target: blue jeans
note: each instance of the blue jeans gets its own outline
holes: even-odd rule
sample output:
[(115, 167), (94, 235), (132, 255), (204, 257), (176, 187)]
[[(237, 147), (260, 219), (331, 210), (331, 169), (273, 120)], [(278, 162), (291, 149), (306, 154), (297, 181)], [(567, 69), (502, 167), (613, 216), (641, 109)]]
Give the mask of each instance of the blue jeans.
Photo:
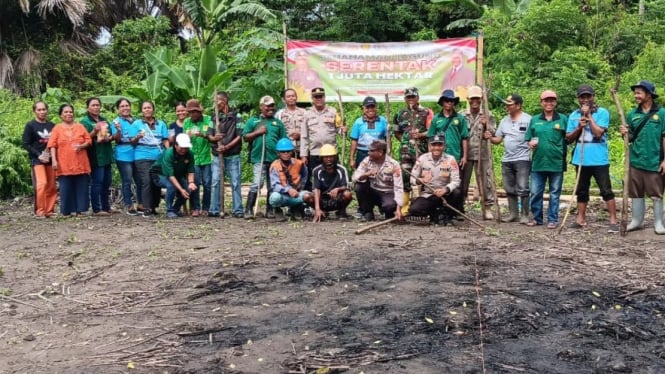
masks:
[[(163, 175), (159, 175), (157, 185), (161, 188), (166, 188), (166, 205), (167, 213), (179, 213), (181, 208), (184, 204), (186, 200), (175, 188), (171, 182), (169, 178)], [(189, 192), (187, 187), (186, 178), (178, 178), (178, 182)], [(155, 180), (153, 176), (153, 181)]]
[[(238, 154), (237, 155), (224, 157), (224, 166), (225, 176), (229, 177), (231, 182), (232, 196), (232, 214), (239, 214), (243, 213), (241, 186), (241, 180), (240, 157)], [(219, 166), (219, 157), (213, 157), (211, 185), (212, 196), (211, 197), (211, 213), (218, 213), (223, 212), (223, 208), (220, 210), (220, 189)]]
[(278, 192), (272, 192), (269, 196), (269, 200), (272, 207), (277, 208), (285, 206), (287, 207), (300, 206), (304, 206), (303, 197), (311, 192), (305, 191), (300, 191), (297, 197), (292, 197), (288, 194), (282, 194)]
[[(263, 182), (267, 180), (268, 197), (270, 194), (270, 185), (268, 173), (270, 164), (268, 163), (256, 163), (252, 164), (253, 170), (253, 180), (250, 186), (250, 192), (256, 192), (263, 186)], [(259, 181), (259, 172), (261, 172), (261, 178)]]
[(110, 202), (109, 200), (110, 188), (112, 181), (112, 174), (111, 165), (97, 167), (92, 169), (91, 178), (90, 198), (93, 212), (105, 211), (106, 212), (110, 211)]
[(143, 204), (141, 193), (142, 186), (133, 162), (123, 161), (116, 161), (119, 172), (121, 177), (123, 200), (125, 207), (129, 207), (133, 205), (132, 198), (132, 192), (131, 188), (132, 182), (135, 184), (136, 200), (139, 205)]
[(202, 185), (203, 187), (203, 203), (201, 208), (200, 190), (198, 189), (190, 196), (192, 206), (192, 210), (202, 210), (207, 212), (210, 208), (211, 194), (211, 165), (195, 165), (195, 183), (198, 188)]
[(533, 217), (537, 224), (543, 225), (543, 198), (546, 180), (549, 180), (549, 192), (550, 198), (548, 206), (548, 212), (547, 217), (548, 223), (558, 224), (558, 218), (559, 202), (563, 181), (563, 172), (539, 172), (531, 171), (531, 183), (530, 206)]
[(86, 212), (89, 208), (89, 174), (80, 174), (78, 175), (66, 175), (58, 177), (60, 200), (60, 211), (63, 216), (67, 216), (74, 213), (81, 213)]

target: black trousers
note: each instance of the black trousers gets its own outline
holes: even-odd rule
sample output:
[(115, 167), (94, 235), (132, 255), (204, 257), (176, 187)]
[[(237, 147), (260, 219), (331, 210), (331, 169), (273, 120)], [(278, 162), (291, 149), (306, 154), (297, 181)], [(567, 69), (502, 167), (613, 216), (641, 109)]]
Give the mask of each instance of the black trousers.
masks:
[(371, 187), (369, 182), (365, 182), (363, 183), (356, 183), (355, 189), (358, 201), (359, 207), (363, 213), (367, 213), (372, 212), (375, 206), (378, 206), (381, 212), (385, 214), (386, 218), (392, 218), (397, 207), (395, 200), (394, 192), (382, 192), (375, 190)]
[(308, 162), (307, 160), (308, 177), (304, 188), (305, 191), (312, 191), (312, 181), (313, 169), (317, 166), (322, 164), (322, 160), (320, 156), (311, 155), (307, 158)]
[[(448, 208), (443, 207), (442, 199), (431, 194), (429, 197), (418, 197), (412, 202), (409, 208), (409, 215), (416, 216), (432, 216), (441, 212), (450, 217), (455, 216), (457, 213)], [(448, 204), (457, 209), (463, 211), (458, 207), (463, 204), (463, 195), (460, 189), (455, 189), (449, 194), (444, 196)]]

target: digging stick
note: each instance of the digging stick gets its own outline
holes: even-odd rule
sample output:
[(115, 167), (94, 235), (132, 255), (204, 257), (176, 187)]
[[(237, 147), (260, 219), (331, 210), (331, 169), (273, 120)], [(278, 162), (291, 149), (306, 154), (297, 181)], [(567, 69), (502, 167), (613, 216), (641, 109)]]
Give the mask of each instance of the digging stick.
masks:
[[(493, 159), (492, 144), (488, 138), (485, 142), (489, 153), (488, 162), (488, 166), (490, 170), (492, 181), (492, 190), (494, 202), (495, 212), (495, 218), (497, 223), (501, 223), (501, 214), (500, 207), (498, 199), (497, 192), (494, 170)], [(483, 85), (484, 98), (483, 99), (483, 108), (484, 114), (488, 122), (490, 117), (489, 102), (489, 86)], [(493, 78), (491, 73), (487, 82), (491, 84)], [(481, 171), (481, 176), (485, 178), (483, 170), (480, 167), (480, 160), (479, 162), (479, 168)], [(482, 151), (480, 156), (479, 161), (482, 157)], [(484, 190), (482, 195), (480, 196), (484, 196)]]
[(389, 95), (387, 92), (385, 95), (385, 115), (387, 123), (386, 136), (387, 151), (387, 155), (390, 156), (392, 155), (391, 136), (390, 112), (390, 106)]
[[(622, 192), (622, 203), (621, 214), (620, 235), (622, 236), (626, 236), (627, 230), (626, 231), (628, 216), (627, 212), (628, 192), (630, 162), (630, 153), (629, 136), (627, 135), (623, 137), (624, 143), (624, 168)], [(620, 83), (620, 77), (618, 77), (614, 88), (609, 91), (615, 103), (622, 126), (628, 127), (623, 109), (617, 94)]]
[[(470, 217), (466, 215), (454, 207), (447, 203), (446, 199), (442, 196), (441, 198), (443, 206), (447, 208), (460, 215), (471, 222), (483, 229), (486, 229), (486, 227)], [(407, 170), (402, 167), (402, 171), (413, 177), (421, 184), (425, 187), (431, 192), (434, 193), (434, 188), (430, 185), (422, 180), (421, 178), (417, 177)]]
[(394, 217), (389, 219), (367, 226), (362, 228), (355, 231), (355, 235), (361, 234), (372, 229), (380, 227), (392, 222), (398, 220), (398, 217)]
[(255, 204), (253, 208), (253, 218), (257, 217), (259, 203), (259, 199), (262, 187), (263, 170), (264, 166), (266, 146), (265, 142), (266, 138), (266, 134), (262, 134), (262, 147), (261, 162), (261, 166), (259, 172), (258, 185), (257, 192), (257, 196)]
[[(483, 146), (485, 142), (483, 136), (486, 129), (486, 125), (482, 125), (482, 129), (480, 137), (479, 154), (477, 166), (475, 174), (478, 186), (481, 206), (481, 211), (482, 219), (484, 220), (486, 216), (486, 199), (484, 186), (485, 184), (484, 178), (485, 178), (482, 161), (483, 153)], [(484, 50), (484, 36), (482, 30), (477, 37), (477, 58), (478, 56), (477, 65), (477, 75), (480, 79), (480, 84), (484, 86), (485, 83), (483, 78)], [(483, 106), (483, 114), (488, 122), (489, 121), (488, 110)], [(477, 175), (479, 170), (481, 175)], [(485, 96), (484, 98), (483, 98), (486, 103)], [(494, 201), (496, 205), (498, 202)]]
[[(224, 178), (225, 174), (223, 153), (219, 149), (218, 145), (218, 153), (219, 175), (219, 185), (220, 191), (219, 195), (220, 203), (220, 217), (224, 219), (225, 213), (224, 214), (225, 205), (225, 195)], [(223, 147), (223, 139), (224, 135), (220, 126), (219, 119), (219, 110), (217, 104), (217, 93), (218, 95), (217, 87), (215, 87), (214, 100), (213, 100), (215, 111), (215, 125), (216, 133), (222, 136), (222, 140), (219, 141)]]
[[(345, 126), (345, 118), (342, 97), (339, 89), (336, 90), (337, 93), (339, 109), (340, 109), (340, 114), (342, 122), (342, 126)], [(346, 139), (346, 132), (342, 132), (341, 135), (342, 144), (341, 147), (341, 157), (342, 163), (345, 159)]]
[(579, 183), (580, 178), (582, 171), (583, 160), (584, 154), (584, 147), (585, 143), (584, 138), (585, 127), (580, 134), (581, 142), (580, 155), (578, 169), (574, 187), (573, 192), (571, 196), (569, 204), (560, 226), (557, 230), (557, 234), (560, 234), (564, 227), (567, 219), (570, 213), (572, 207), (575, 200), (576, 193)]

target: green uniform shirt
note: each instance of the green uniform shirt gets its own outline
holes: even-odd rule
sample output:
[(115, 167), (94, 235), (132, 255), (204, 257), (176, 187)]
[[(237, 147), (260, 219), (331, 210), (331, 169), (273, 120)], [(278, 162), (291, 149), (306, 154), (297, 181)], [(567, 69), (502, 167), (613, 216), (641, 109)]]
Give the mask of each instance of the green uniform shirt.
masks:
[[(275, 149), (277, 143), (279, 139), (287, 137), (285, 127), (281, 120), (273, 117), (271, 118), (264, 118), (256, 116), (249, 119), (243, 130), (243, 137), (262, 126), (267, 126), (267, 131), (265, 135), (265, 140), (266, 144), (265, 151), (264, 163), (271, 163), (277, 159), (277, 153)], [(257, 136), (250, 144), (250, 163), (255, 164), (261, 162), (261, 158), (263, 146), (263, 136)]]
[(444, 133), (446, 141), (446, 146), (445, 153), (454, 156), (457, 162), (459, 163), (462, 157), (462, 140), (468, 139), (468, 126), (465, 118), (461, 114), (455, 113), (455, 115), (451, 117), (445, 117), (441, 111), (434, 116), (428, 131), (427, 136), (430, 137)]
[[(97, 135), (93, 139), (93, 147), (88, 153), (92, 167), (101, 167), (113, 164), (113, 146), (111, 141), (100, 143), (97, 142)], [(88, 115), (86, 115), (79, 121), (86, 129), (90, 133), (96, 126), (97, 122)], [(108, 125), (107, 131), (110, 136), (111, 133), (111, 126), (113, 125), (104, 118), (100, 116), (99, 118), (99, 122), (106, 122)]]
[(180, 155), (175, 151), (175, 147), (171, 147), (166, 149), (155, 162), (151, 168), (151, 170), (157, 171), (161, 175), (168, 177), (174, 176), (177, 178), (185, 178), (190, 173), (194, 173), (194, 168), (195, 162), (193, 153), (189, 151), (184, 155)]
[(661, 107), (653, 108), (651, 116), (647, 123), (643, 127), (635, 140), (633, 134), (642, 121), (646, 113), (639, 108), (633, 109), (627, 116), (627, 122), (632, 141), (630, 148), (630, 166), (647, 171), (654, 172), (658, 172), (660, 165), (660, 156), (662, 148), (662, 138), (665, 137), (665, 109)]
[(213, 127), (211, 117), (204, 114), (202, 118), (199, 122), (194, 122), (188, 117), (183, 123), (183, 132), (189, 134), (191, 139), (192, 145), (191, 151), (194, 155), (195, 164), (203, 166), (212, 164), (211, 145), (207, 137), (198, 136), (193, 134), (196, 130), (205, 136), (208, 132), (208, 128)]
[(543, 113), (533, 116), (531, 120), (525, 136), (527, 142), (536, 136), (538, 139), (538, 144), (532, 155), (532, 171), (539, 172), (563, 172), (565, 165), (565, 158), (567, 150), (567, 144), (565, 138), (567, 123), (567, 117), (560, 113), (554, 112), (551, 122), (546, 119)]

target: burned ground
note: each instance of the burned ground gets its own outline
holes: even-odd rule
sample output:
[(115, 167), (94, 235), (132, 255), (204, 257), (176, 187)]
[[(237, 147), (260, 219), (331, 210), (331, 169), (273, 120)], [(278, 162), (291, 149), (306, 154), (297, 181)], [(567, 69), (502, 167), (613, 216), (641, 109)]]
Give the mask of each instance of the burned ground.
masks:
[(0, 373), (90, 373), (94, 372), (183, 373), (483, 373), (549, 373), (665, 373), (665, 240), (648, 229), (625, 237), (606, 233), (600, 222), (583, 231), (566, 230), (559, 236), (544, 228), (528, 229), (518, 224), (490, 224), (485, 232), (461, 222), (455, 227), (394, 225), (355, 235), (359, 222), (291, 223), (204, 218), (167, 221), (117, 215), (107, 219), (34, 220), (25, 213), (29, 209), (7, 206), (0, 220), (2, 271), (0, 321)]

